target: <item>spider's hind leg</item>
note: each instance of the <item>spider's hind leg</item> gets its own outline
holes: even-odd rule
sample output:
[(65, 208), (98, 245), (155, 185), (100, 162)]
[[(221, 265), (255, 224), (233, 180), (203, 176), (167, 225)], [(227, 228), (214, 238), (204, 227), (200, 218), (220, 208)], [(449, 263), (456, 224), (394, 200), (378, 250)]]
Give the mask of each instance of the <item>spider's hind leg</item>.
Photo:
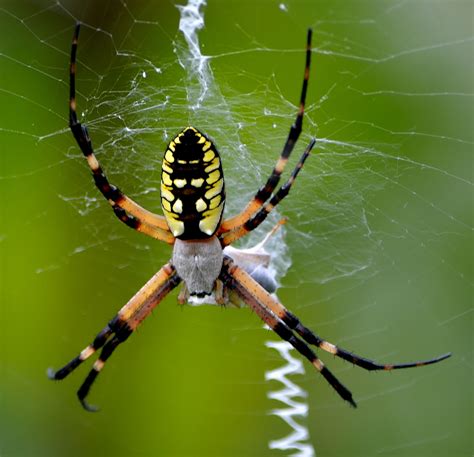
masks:
[(105, 365), (105, 363), (112, 354), (119, 344), (123, 342), (131, 333), (131, 330), (124, 340), (115, 336), (106, 343), (103, 348), (99, 357), (94, 364), (88, 375), (80, 387), (77, 393), (78, 398), (82, 405), (87, 411), (94, 412), (98, 411), (98, 407), (88, 404), (85, 399), (88, 394), (93, 383), (98, 375)]
[(53, 380), (61, 380), (68, 376), (75, 369), (83, 362), (91, 356), (99, 349), (104, 346), (109, 338), (113, 332), (108, 324), (95, 338), (93, 342), (80, 352), (80, 354), (70, 361), (70, 362), (60, 369), (56, 371), (51, 368), (48, 369), (48, 377)]
[(172, 265), (169, 263), (164, 266), (138, 291), (97, 336), (92, 343), (88, 346), (76, 357), (62, 368), (56, 371), (49, 369), (48, 376), (55, 381), (63, 379), (88, 358), (101, 348), (102, 350), (85, 380), (77, 392), (78, 397), (83, 407), (89, 411), (97, 411), (95, 407), (89, 405), (85, 400), (93, 383), (109, 358), (117, 347), (129, 337), (132, 333), (151, 313), (166, 295), (179, 284), (181, 280)]
[[(279, 302), (271, 297), (263, 289), (255, 288), (254, 293), (257, 299), (269, 309), (291, 329), (299, 335), (309, 344), (311, 344), (323, 350), (369, 371), (374, 371), (381, 370), (386, 371), (416, 367), (437, 363), (450, 357), (451, 352), (431, 359), (413, 362), (397, 364), (383, 364), (364, 357), (362, 357), (347, 350), (339, 347), (323, 339), (302, 324), (298, 318), (287, 309)], [(245, 275), (239, 270), (235, 270), (234, 275), (238, 281), (246, 281)]]
[(345, 387), (323, 363), (304, 341), (297, 337), (286, 323), (281, 319), (268, 307), (266, 302), (261, 301), (257, 292), (261, 292), (271, 300), (276, 301), (255, 281), (251, 278), (249, 274), (236, 265), (229, 257), (225, 257), (221, 277), (225, 285), (236, 292), (242, 300), (250, 306), (253, 310), (262, 320), (266, 324), (281, 338), (291, 344), (299, 353), (305, 357), (336, 391), (339, 395), (353, 407), (357, 406), (350, 391)]

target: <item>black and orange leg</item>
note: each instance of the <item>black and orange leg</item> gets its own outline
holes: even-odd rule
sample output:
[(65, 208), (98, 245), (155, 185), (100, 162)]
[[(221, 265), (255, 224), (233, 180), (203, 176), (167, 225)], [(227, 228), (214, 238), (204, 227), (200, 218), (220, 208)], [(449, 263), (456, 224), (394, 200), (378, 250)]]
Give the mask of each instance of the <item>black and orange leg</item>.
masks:
[(227, 255), (224, 259), (223, 269), (220, 277), (226, 286), (235, 291), (245, 303), (247, 303), (262, 320), (266, 324), (281, 338), (289, 343), (302, 355), (306, 358), (336, 391), (343, 399), (350, 403), (353, 408), (357, 406), (350, 391), (341, 383), (323, 363), (309, 347), (307, 344), (296, 336), (285, 322), (281, 319), (254, 295), (254, 289), (257, 288), (264, 291), (246, 272), (236, 265)]
[(237, 240), (256, 228), (265, 220), (268, 215), (288, 194), (299, 173), (316, 142), (317, 141), (313, 138), (306, 148), (292, 172), (286, 183), (282, 185), (269, 201), (254, 215), (243, 223), (242, 225), (237, 227), (233, 230), (224, 233), (220, 236), (222, 246), (226, 246), (233, 243)]
[(295, 121), (292, 125), (288, 136), (280, 156), (272, 172), (265, 185), (261, 187), (243, 211), (237, 215), (222, 222), (219, 233), (222, 233), (233, 230), (243, 224), (257, 211), (261, 208), (271, 195), (278, 183), (301, 132), (304, 114), (307, 89), (310, 71), (311, 55), (312, 50), (311, 46), (312, 34), (312, 30), (309, 29), (307, 35), (306, 58), (303, 83), (298, 112)]
[(319, 337), (301, 323), (297, 317), (284, 307), (281, 303), (276, 300), (266, 291), (252, 280), (244, 270), (238, 268), (234, 270), (233, 275), (235, 279), (246, 287), (256, 298), (261, 303), (269, 309), (291, 329), (299, 334), (306, 342), (334, 355), (363, 368), (370, 371), (380, 370), (391, 371), (389, 370), (417, 367), (437, 363), (451, 356), (450, 352), (432, 359), (407, 363), (395, 364), (382, 364), (355, 354), (339, 347)]
[(431, 359), (406, 363), (388, 364), (383, 364), (364, 357), (362, 357), (347, 350), (339, 347), (319, 337), (301, 323), (298, 318), (288, 311), (280, 303), (281, 309), (282, 319), (308, 343), (314, 345), (323, 350), (369, 371), (376, 371), (380, 370), (389, 371), (397, 369), (401, 369), (417, 367), (434, 364), (451, 357), (451, 353), (447, 353)]
[(170, 232), (164, 217), (155, 214), (143, 208), (124, 194), (115, 186), (109, 182), (98, 161), (93, 151), (92, 143), (86, 126), (78, 122), (76, 108), (76, 93), (75, 88), (76, 60), (78, 37), (81, 24), (77, 24), (75, 30), (71, 50), (70, 73), (69, 125), (75, 139), (85, 157), (90, 168), (96, 185), (99, 190), (109, 202), (114, 212), (119, 219), (131, 228), (168, 243), (172, 244), (174, 239)]
[(85, 399), (94, 381), (104, 366), (106, 361), (111, 355), (118, 345), (126, 340), (140, 324), (163, 299), (173, 289), (181, 282), (172, 264), (166, 264), (138, 291), (110, 322), (80, 354), (63, 367), (56, 371), (49, 369), (48, 373), (49, 379), (58, 380), (63, 379), (88, 358), (101, 348), (103, 348), (93, 367), (78, 391), (78, 398), (85, 409), (94, 412), (96, 408), (88, 404)]

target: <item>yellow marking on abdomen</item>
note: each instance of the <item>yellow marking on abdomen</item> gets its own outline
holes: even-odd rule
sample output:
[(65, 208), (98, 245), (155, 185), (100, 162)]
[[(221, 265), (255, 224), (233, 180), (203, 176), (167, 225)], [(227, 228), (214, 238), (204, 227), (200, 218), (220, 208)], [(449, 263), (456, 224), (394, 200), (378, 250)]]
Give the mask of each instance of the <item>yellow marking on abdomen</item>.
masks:
[(165, 154), (164, 158), (170, 163), (173, 163), (174, 161), (174, 156), (171, 150), (169, 149), (168, 149)]
[(172, 174), (173, 172), (172, 168), (170, 167), (166, 161), (163, 161), (162, 164), (162, 170), (166, 171), (167, 173)]
[(209, 176), (206, 180), (206, 181), (208, 184), (212, 184), (218, 181), (220, 177), (220, 172), (219, 170), (215, 170), (209, 174)]
[(172, 181), (169, 174), (165, 172), (162, 172), (162, 180), (164, 184), (168, 186), (172, 186)]
[(199, 227), (202, 232), (210, 236), (213, 234), (220, 220), (223, 207), (223, 202), (216, 208), (208, 211), (203, 214), (203, 219), (199, 223)]
[(174, 219), (170, 217), (172, 213), (168, 213), (167, 215), (165, 212), (166, 219), (169, 227), (174, 237), (178, 237), (184, 233), (184, 223), (181, 221)]
[(214, 209), (220, 204), (221, 200), (221, 196), (219, 195), (218, 195), (210, 201), (209, 208), (210, 210)]
[(204, 179), (202, 178), (197, 178), (199, 179), (193, 178), (191, 181), (191, 185), (194, 187), (201, 187), (204, 182)]
[(183, 188), (186, 184), (186, 179), (175, 179), (173, 182), (176, 187), (179, 188)]
[(208, 162), (212, 160), (215, 156), (215, 154), (213, 150), (209, 150), (211, 151), (208, 151), (204, 154), (203, 159), (204, 162)]
[(173, 212), (178, 213), (182, 213), (183, 207), (182, 201), (179, 199), (177, 199), (175, 203), (174, 203), (172, 208)]
[(223, 179), (221, 179), (213, 185), (210, 189), (206, 191), (205, 196), (205, 198), (209, 200), (211, 199), (220, 193), (221, 193), (223, 187), (224, 181), (223, 183)]
[(162, 183), (161, 188), (161, 196), (170, 202), (171, 202), (174, 200), (174, 196)]
[(206, 167), (204, 171), (207, 173), (208, 173), (220, 167), (220, 161), (218, 157), (215, 157), (209, 166)]
[(207, 209), (207, 205), (205, 201), (201, 198), (197, 200), (195, 204), (196, 208), (196, 209), (198, 212), (202, 212)]

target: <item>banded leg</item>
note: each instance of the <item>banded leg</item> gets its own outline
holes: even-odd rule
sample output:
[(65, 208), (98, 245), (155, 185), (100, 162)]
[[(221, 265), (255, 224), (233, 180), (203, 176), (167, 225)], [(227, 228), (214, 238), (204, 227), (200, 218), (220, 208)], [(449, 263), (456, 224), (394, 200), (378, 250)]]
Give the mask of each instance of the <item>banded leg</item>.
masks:
[(80, 354), (73, 359), (67, 364), (59, 370), (55, 371), (51, 368), (48, 369), (48, 377), (53, 380), (61, 380), (65, 378), (81, 364), (86, 360), (105, 344), (113, 332), (108, 324), (95, 338), (93, 342), (80, 352)]
[(265, 185), (261, 187), (243, 211), (239, 214), (222, 222), (219, 233), (223, 233), (235, 229), (243, 224), (257, 211), (261, 208), (268, 199), (276, 187), (285, 168), (291, 153), (298, 139), (302, 129), (307, 89), (310, 71), (311, 55), (312, 50), (311, 46), (312, 30), (308, 28), (306, 51), (306, 58), (304, 76), (298, 112), (295, 121), (292, 125), (287, 139), (280, 156), (272, 172)]
[(306, 342), (315, 346), (325, 351), (370, 371), (380, 370), (391, 371), (389, 370), (417, 367), (437, 363), (451, 356), (451, 352), (428, 360), (398, 364), (381, 364), (372, 360), (359, 356), (335, 345), (321, 338), (302, 324), (296, 316), (289, 311), (279, 302), (272, 298), (268, 292), (254, 283), (247, 273), (238, 267), (233, 273), (233, 276), (237, 282), (244, 284), (249, 291), (255, 296), (257, 300), (270, 310), (292, 330), (297, 332)]
[[(229, 257), (225, 257), (221, 277), (225, 285), (231, 285), (243, 301), (249, 305), (254, 311), (276, 334), (289, 343), (314, 366), (343, 399), (350, 403), (353, 407), (357, 406), (350, 391), (339, 381), (308, 346), (302, 340), (295, 336), (286, 323), (282, 320), (254, 295), (255, 288), (265, 291), (244, 271), (235, 265)], [(245, 277), (244, 281), (240, 280)]]
[(221, 243), (223, 247), (233, 243), (237, 240), (256, 228), (260, 225), (279, 202), (287, 196), (292, 186), (316, 142), (317, 141), (313, 138), (306, 148), (292, 172), (292, 173), (286, 183), (282, 185), (269, 201), (252, 217), (247, 220), (240, 226), (221, 235)]
[(99, 356), (78, 392), (78, 398), (85, 409), (91, 411), (97, 410), (85, 401), (92, 384), (104, 366), (106, 361), (120, 343), (124, 342), (130, 335), (161, 301), (166, 295), (181, 282), (172, 264), (166, 264), (140, 289), (97, 336), (91, 344), (84, 349), (81, 353), (62, 368), (56, 371), (49, 369), (48, 375), (52, 380), (62, 380), (84, 361), (94, 354), (98, 349), (103, 348)]
[(96, 185), (99, 190), (109, 202), (114, 212), (119, 219), (131, 228), (168, 243), (172, 244), (174, 239), (170, 232), (164, 217), (155, 214), (143, 208), (124, 194), (115, 186), (110, 184), (97, 159), (93, 151), (92, 143), (86, 126), (78, 122), (76, 110), (76, 95), (75, 88), (76, 60), (78, 37), (80, 28), (80, 24), (76, 24), (71, 50), (70, 73), (69, 125), (75, 139), (85, 157), (90, 168)]

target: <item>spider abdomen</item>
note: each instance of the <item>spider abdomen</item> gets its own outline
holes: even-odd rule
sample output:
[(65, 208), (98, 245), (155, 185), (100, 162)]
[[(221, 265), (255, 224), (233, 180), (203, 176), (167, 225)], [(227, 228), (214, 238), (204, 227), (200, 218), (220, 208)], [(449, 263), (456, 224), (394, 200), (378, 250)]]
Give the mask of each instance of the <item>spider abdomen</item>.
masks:
[(164, 156), (162, 164), (161, 189), (161, 201), (163, 212), (169, 227), (174, 237), (184, 240), (209, 238), (213, 236), (219, 226), (221, 220), (225, 202), (224, 179), (220, 158), (218, 153), (212, 142), (204, 135), (193, 127), (187, 127), (170, 142)]

